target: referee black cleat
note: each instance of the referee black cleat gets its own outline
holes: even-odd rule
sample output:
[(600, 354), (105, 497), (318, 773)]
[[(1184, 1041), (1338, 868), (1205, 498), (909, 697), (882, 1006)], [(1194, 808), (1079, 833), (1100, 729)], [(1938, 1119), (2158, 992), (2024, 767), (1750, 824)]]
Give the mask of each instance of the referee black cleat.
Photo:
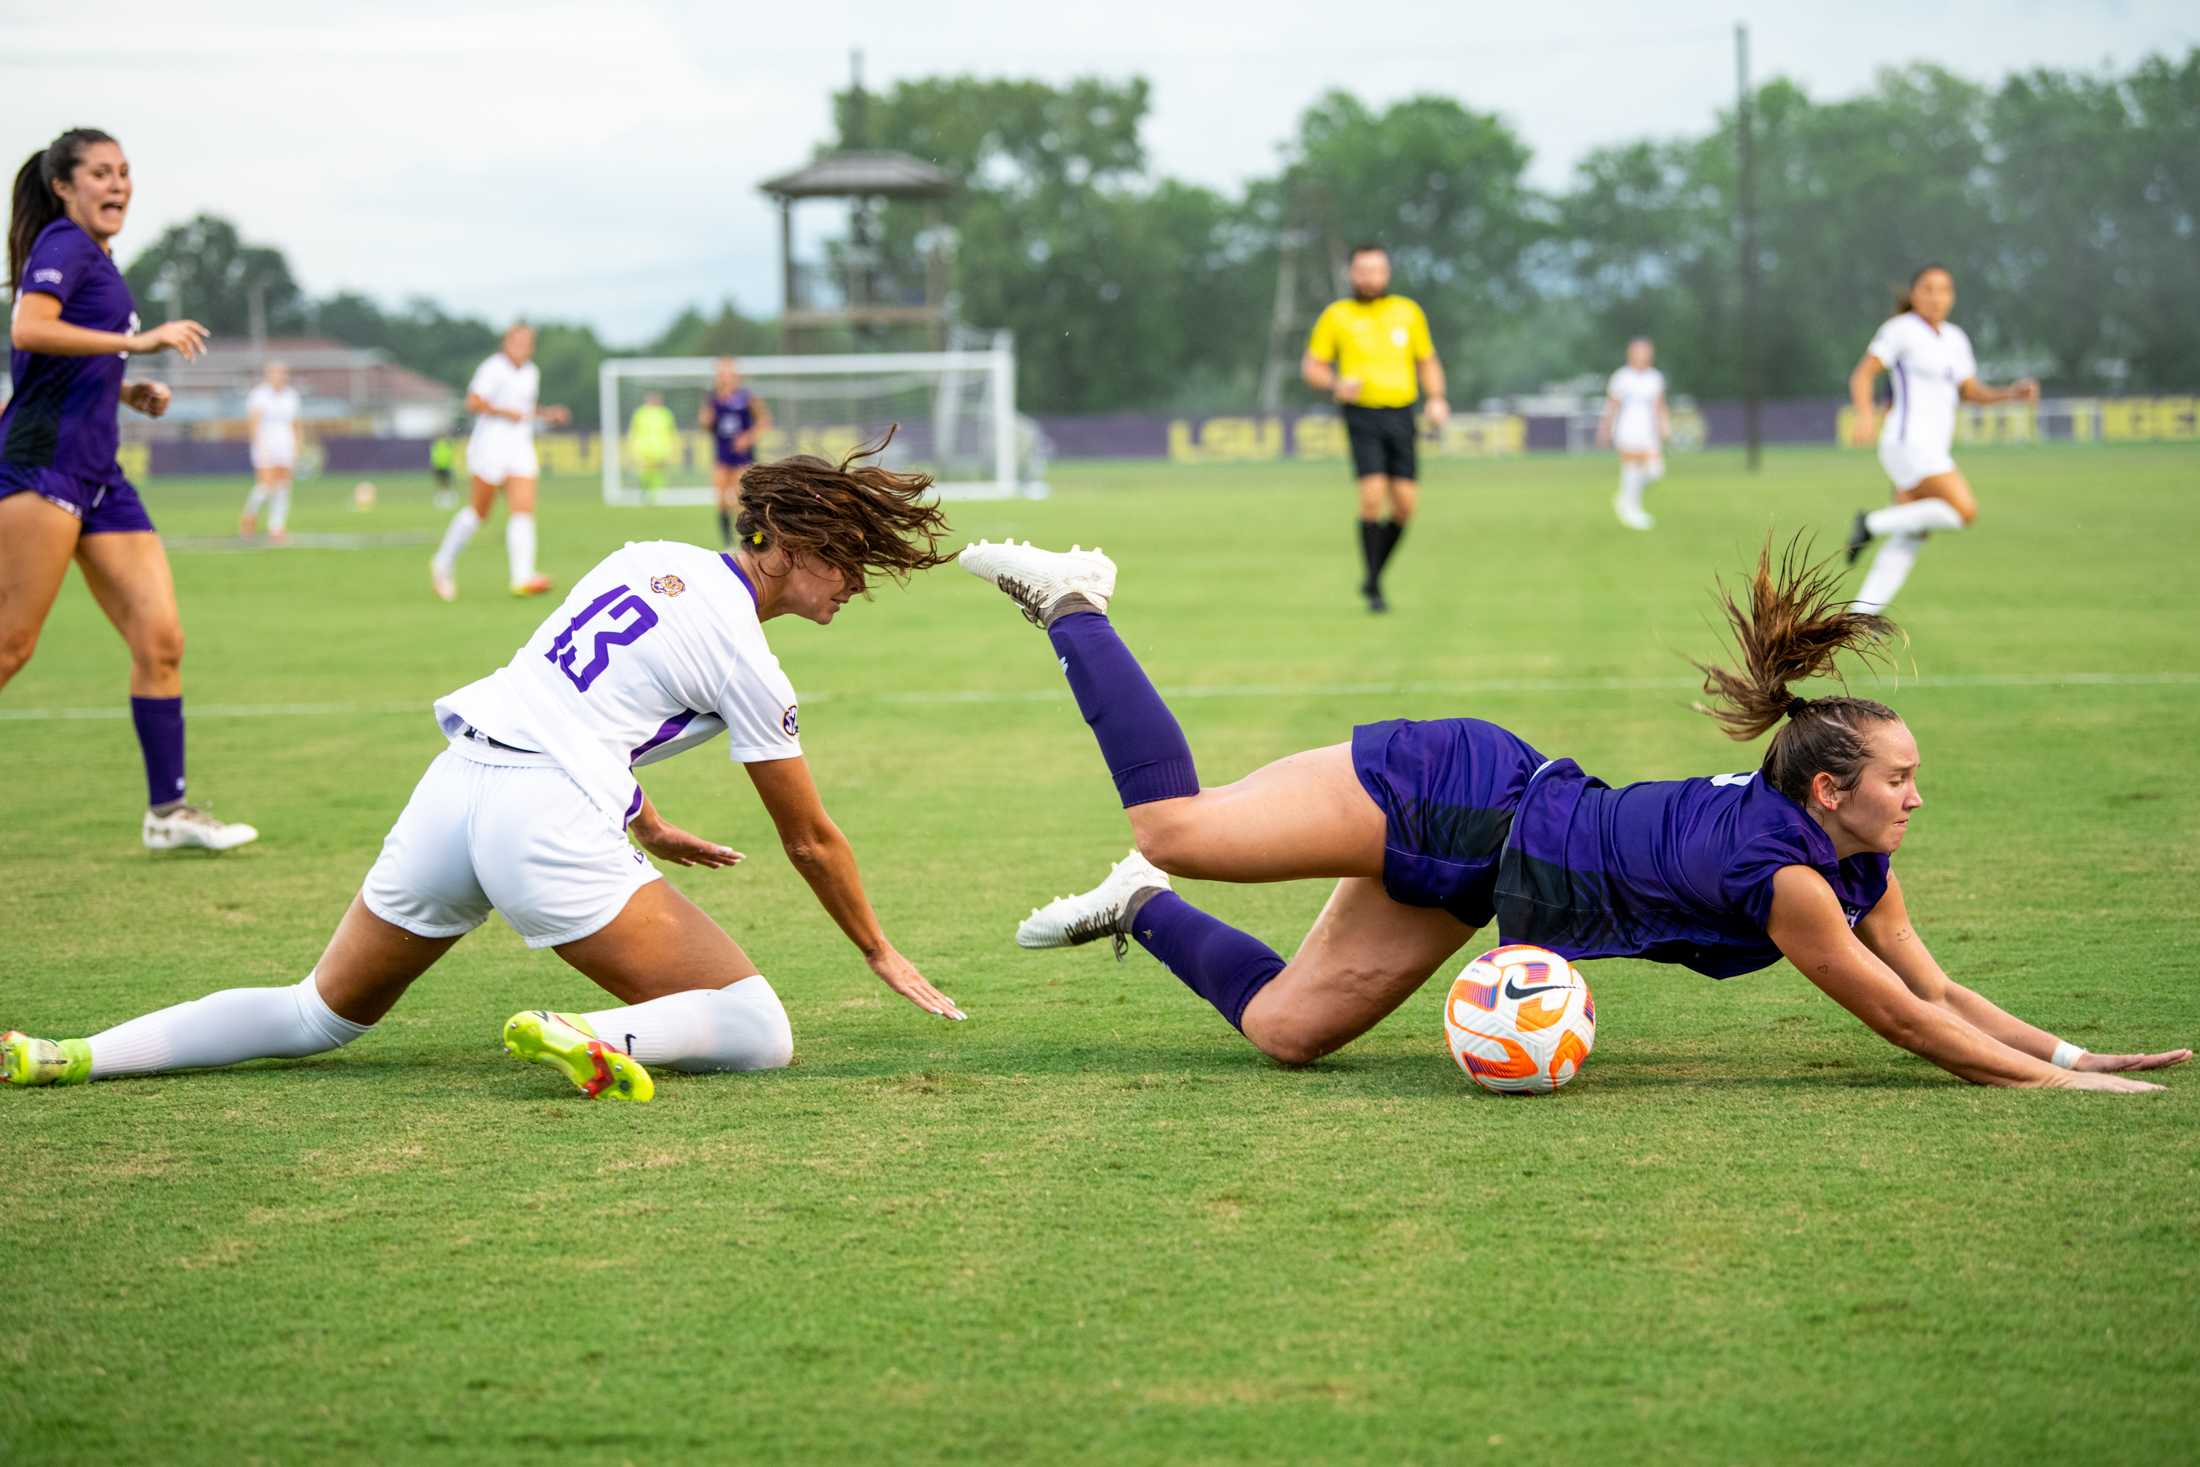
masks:
[(1856, 514), (1846, 544), (1846, 564), (1853, 566), (1874, 537), (1868, 527), (1866, 511), (1860, 510)]
[(1387, 602), (1380, 589), (1376, 587), (1369, 587), (1365, 591), (1367, 606), (1370, 613), (1386, 613), (1390, 609)]

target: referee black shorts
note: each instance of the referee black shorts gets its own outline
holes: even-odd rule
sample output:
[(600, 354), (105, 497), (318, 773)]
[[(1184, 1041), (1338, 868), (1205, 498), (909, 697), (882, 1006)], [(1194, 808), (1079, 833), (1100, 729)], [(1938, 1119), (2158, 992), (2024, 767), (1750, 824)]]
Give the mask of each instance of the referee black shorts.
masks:
[(1347, 403), (1341, 406), (1356, 477), (1379, 475), (1408, 480), (1417, 480), (1417, 443), (1415, 414), (1412, 407), (1370, 407)]

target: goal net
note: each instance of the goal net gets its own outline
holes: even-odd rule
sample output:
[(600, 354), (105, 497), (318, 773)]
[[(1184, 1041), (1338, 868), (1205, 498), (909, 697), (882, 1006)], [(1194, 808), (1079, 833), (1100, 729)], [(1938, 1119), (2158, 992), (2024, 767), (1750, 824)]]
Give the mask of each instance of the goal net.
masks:
[[(807, 453), (836, 462), (899, 425), (882, 461), (889, 468), (933, 474), (941, 498), (1001, 498), (1044, 495), (1045, 442), (1035, 423), (1014, 412), (1014, 351), (1003, 343), (982, 350), (738, 358), (742, 382), (768, 413), (770, 424), (753, 447), (758, 462)], [(607, 450), (603, 456), (603, 497), (612, 505), (710, 503), (714, 438), (700, 427), (701, 408), (710, 397), (716, 358), (612, 358), (600, 367), (600, 396)], [(634, 414), (654, 396), (670, 411), (679, 433), (671, 444), (634, 438)]]

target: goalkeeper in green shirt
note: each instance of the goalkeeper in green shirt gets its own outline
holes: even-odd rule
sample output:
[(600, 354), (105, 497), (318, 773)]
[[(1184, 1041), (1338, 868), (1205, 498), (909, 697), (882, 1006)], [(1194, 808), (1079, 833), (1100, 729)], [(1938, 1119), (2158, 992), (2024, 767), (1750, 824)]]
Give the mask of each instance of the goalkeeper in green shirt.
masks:
[(632, 414), (627, 429), (627, 444), (644, 494), (653, 497), (664, 485), (667, 472), (679, 455), (679, 429), (677, 420), (660, 392), (650, 392)]

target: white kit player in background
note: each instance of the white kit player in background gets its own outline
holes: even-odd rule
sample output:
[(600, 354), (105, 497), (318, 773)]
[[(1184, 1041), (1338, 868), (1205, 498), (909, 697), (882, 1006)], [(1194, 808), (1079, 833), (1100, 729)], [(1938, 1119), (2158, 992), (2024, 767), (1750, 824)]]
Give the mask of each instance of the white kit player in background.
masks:
[(737, 942), (659, 874), (643, 851), (679, 865), (731, 867), (741, 854), (667, 823), (642, 791), (634, 770), (724, 734), (774, 823), (786, 855), (879, 980), (928, 1013), (959, 1020), (963, 1013), (889, 943), (867, 898), (849, 842), (826, 812), (801, 750), (796, 696), (760, 629), (763, 621), (790, 614), (825, 626), (880, 573), (897, 577), (944, 562), (936, 543), (946, 529), (927, 476), (803, 458), (755, 467), (745, 479), (738, 549), (730, 554), (674, 542), (631, 543), (595, 566), (504, 667), (437, 700), (434, 713), (448, 746), (430, 763), (314, 971), (292, 987), (230, 989), (76, 1040), (0, 1035), (0, 1078), (19, 1084), (62, 1083), (330, 1051), (363, 1035), (440, 956), (496, 909), (531, 947), (548, 947), (613, 995), (620, 1005), (581, 1015), (525, 1010), (505, 1024), (505, 1048), (559, 1069), (587, 1094), (646, 1101), (655, 1090), (648, 1065), (688, 1071), (773, 1069), (791, 1062), (792, 1030), (777, 994)]
[(1879, 612), (1890, 604), (1906, 579), (1930, 531), (1961, 531), (1976, 520), (1977, 499), (1950, 455), (1959, 403), (2037, 402), (2038, 382), (2028, 378), (2001, 389), (1981, 383), (1968, 335), (1948, 319), (1956, 297), (1952, 274), (1945, 266), (1927, 265), (1918, 271), (1898, 301), (1898, 314), (1880, 325), (1849, 381), (1856, 443), (1870, 444), (1875, 436), (1874, 385), (1881, 371), (1893, 373), (1893, 404), (1876, 433), (1879, 460), (1893, 487), (1893, 505), (1856, 515), (1846, 546), (1851, 565), (1875, 537), (1886, 537), (1852, 606), (1860, 612)]
[(1597, 431), (1597, 443), (1617, 448), (1621, 461), (1618, 491), (1614, 501), (1615, 514), (1626, 527), (1644, 532), (1654, 527), (1654, 518), (1643, 508), (1644, 489), (1664, 476), (1662, 448), (1671, 431), (1663, 374), (1654, 368), (1654, 344), (1646, 337), (1636, 337), (1627, 344), (1625, 365), (1613, 373), (1608, 382), (1606, 401)]
[(531, 596), (548, 592), (553, 581), (536, 570), (535, 496), (539, 470), (533, 434), (536, 421), (559, 427), (571, 419), (563, 406), (538, 407), (539, 370), (532, 360), (536, 333), (523, 321), (506, 330), (499, 351), (480, 364), (469, 383), (464, 405), (477, 417), (466, 451), (472, 500), (456, 512), (431, 563), (431, 586), (444, 602), (456, 600), (456, 560), (490, 512), (500, 489), (507, 498), (506, 543), (509, 587), (514, 595)]
[(302, 406), (299, 392), (289, 384), (289, 369), (282, 361), (267, 364), (263, 381), (252, 388), (245, 401), (250, 441), (250, 461), (255, 481), (244, 505), (239, 524), (240, 536), (249, 540), (257, 533), (260, 511), (268, 508), (268, 540), (279, 545), (285, 542), (298, 446), (296, 425)]

